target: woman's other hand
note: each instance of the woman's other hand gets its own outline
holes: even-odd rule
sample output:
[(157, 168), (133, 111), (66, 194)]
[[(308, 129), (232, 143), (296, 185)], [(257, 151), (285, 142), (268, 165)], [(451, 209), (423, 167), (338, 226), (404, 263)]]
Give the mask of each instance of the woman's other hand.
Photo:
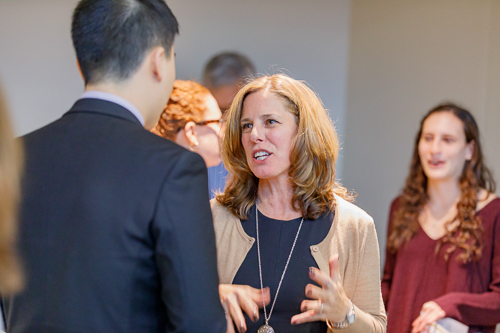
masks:
[(436, 303), (432, 301), (423, 304), (420, 314), (415, 320), (412, 324), (413, 329), (412, 329), (411, 333), (417, 333), (425, 331), (427, 328), (427, 326), (439, 319), (444, 318), (446, 315), (445, 311)]
[(247, 328), (244, 317), (243, 310), (253, 322), (259, 319), (259, 308), (262, 308), (264, 304), (269, 304), (270, 300), (270, 291), (268, 287), (263, 290), (244, 285), (219, 284), (219, 295), (226, 315), (227, 325), (227, 333), (235, 333), (234, 329), (234, 325), (238, 328), (238, 332), (246, 332)]
[(301, 324), (306, 322), (321, 321), (328, 321), (339, 323), (344, 321), (350, 308), (350, 303), (348, 298), (345, 293), (340, 277), (338, 266), (338, 255), (331, 257), (329, 262), (330, 268), (330, 276), (316, 268), (311, 267), (309, 272), (310, 278), (322, 287), (320, 287), (310, 284), (306, 285), (305, 293), (307, 297), (314, 300), (304, 300), (301, 304), (301, 310), (303, 313), (293, 316), (290, 322), (294, 325)]

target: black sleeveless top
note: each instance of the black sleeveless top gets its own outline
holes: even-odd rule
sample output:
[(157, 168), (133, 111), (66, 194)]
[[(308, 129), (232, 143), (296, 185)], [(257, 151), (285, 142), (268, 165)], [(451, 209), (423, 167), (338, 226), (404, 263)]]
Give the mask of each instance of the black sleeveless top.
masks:
[[(279, 292), (269, 323), (276, 333), (327, 333), (327, 327), (325, 322), (321, 321), (296, 325), (291, 325), (291, 318), (295, 315), (301, 313), (300, 308), (301, 302), (306, 299), (305, 288), (308, 283), (315, 284), (309, 277), (309, 267), (318, 267), (311, 254), (310, 246), (320, 243), (327, 236), (332, 224), (334, 213), (329, 211), (316, 220), (304, 220), (303, 224)], [(277, 288), (302, 218), (286, 221), (277, 220), (266, 217), (259, 212), (259, 235), (263, 285), (270, 287), (271, 301), (266, 310), (268, 315), (275, 297)], [(247, 285), (260, 289), (260, 282), (257, 249), (257, 242), (255, 242), (246, 257), (233, 280), (233, 284)], [(244, 231), (250, 236), (256, 238), (255, 204), (250, 210), (247, 220), (241, 220)], [(258, 322), (253, 323), (245, 313), (247, 332), (254, 333), (265, 323), (263, 309), (260, 309)]]

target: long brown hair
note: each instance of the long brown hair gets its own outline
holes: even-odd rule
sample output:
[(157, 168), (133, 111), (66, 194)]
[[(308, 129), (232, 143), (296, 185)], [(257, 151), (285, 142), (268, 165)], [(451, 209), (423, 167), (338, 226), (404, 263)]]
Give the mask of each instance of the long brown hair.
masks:
[(257, 198), (258, 178), (253, 174), (248, 165), (241, 139), (242, 130), (240, 124), (245, 99), (248, 95), (264, 89), (272, 93), (283, 101), (288, 110), (294, 115), (298, 125), (297, 135), (294, 140), (290, 156), (291, 165), (289, 172), (290, 181), (293, 188), (292, 205), (295, 209), (300, 210), (304, 218), (316, 219), (325, 211), (334, 209), (334, 193), (348, 200), (353, 199), (347, 190), (335, 181), (335, 166), (339, 145), (336, 132), (320, 100), (307, 85), (282, 74), (277, 74), (258, 78), (244, 86), (237, 94), (228, 112), (222, 147), (222, 159), (229, 172), (229, 176), (224, 193), (217, 195), (216, 200), (231, 211), (236, 216), (241, 219), (246, 219), (249, 209), (255, 202)]
[(23, 278), (19, 260), (16, 254), (15, 247), (15, 243), (17, 231), (17, 224), (18, 206), (20, 195), (20, 188), (21, 168), (23, 157), (21, 144), (19, 140), (14, 140), (12, 130), (8, 113), (6, 108), (6, 104), (0, 90), (0, 292), (3, 294), (10, 294), (20, 290), (23, 282)]
[[(459, 180), (461, 194), (457, 206), (457, 214), (454, 219), (446, 223), (446, 234), (437, 245), (436, 252), (444, 244), (450, 244), (445, 253), (445, 259), (458, 248), (462, 250), (458, 257), (462, 262), (477, 261), (481, 258), (482, 238), (481, 234), (482, 224), (480, 219), (475, 213), (478, 200), (478, 194), (481, 189), (485, 189), (489, 192), (494, 192), (497, 187), (490, 171), (484, 164), (479, 132), (477, 124), (470, 112), (452, 103), (445, 103), (437, 106), (429, 111), (421, 120), (420, 127), (416, 137), (409, 175), (399, 201), (400, 207), (396, 210), (388, 241), (388, 249), (395, 253), (402, 245), (413, 237), (419, 229), (418, 217), (429, 198), (427, 192), (427, 178), (423, 170), (418, 151), (418, 147), (422, 132), (424, 122), (431, 115), (438, 112), (450, 112), (462, 121), (467, 144), (474, 141), (472, 158), (465, 162), (462, 174)], [(455, 221), (460, 221), (456, 228), (447, 228)]]

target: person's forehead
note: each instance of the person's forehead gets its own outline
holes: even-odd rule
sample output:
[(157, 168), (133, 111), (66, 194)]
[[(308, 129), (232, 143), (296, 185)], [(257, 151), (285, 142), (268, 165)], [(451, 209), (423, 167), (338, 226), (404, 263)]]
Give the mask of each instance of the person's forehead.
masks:
[(458, 135), (465, 135), (462, 121), (457, 117), (453, 114), (449, 112), (436, 112), (438, 113), (431, 114), (424, 122), (422, 130), (424, 134), (430, 132), (435, 133), (440, 133)]
[(281, 113), (285, 112), (289, 113), (289, 111), (285, 104), (284, 100), (279, 96), (267, 90), (259, 90), (248, 95), (245, 99), (243, 103), (243, 109), (242, 116), (250, 112), (253, 113), (256, 111), (258, 113), (263, 113), (267, 114), (272, 113)]

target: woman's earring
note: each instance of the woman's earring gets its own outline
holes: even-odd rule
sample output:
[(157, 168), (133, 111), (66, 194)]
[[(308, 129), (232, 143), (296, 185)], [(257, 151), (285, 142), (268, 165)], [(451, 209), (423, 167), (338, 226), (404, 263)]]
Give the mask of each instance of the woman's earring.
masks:
[(198, 150), (199, 142), (197, 141), (193, 142), (195, 143), (190, 143), (190, 150), (194, 152), (196, 152)]

